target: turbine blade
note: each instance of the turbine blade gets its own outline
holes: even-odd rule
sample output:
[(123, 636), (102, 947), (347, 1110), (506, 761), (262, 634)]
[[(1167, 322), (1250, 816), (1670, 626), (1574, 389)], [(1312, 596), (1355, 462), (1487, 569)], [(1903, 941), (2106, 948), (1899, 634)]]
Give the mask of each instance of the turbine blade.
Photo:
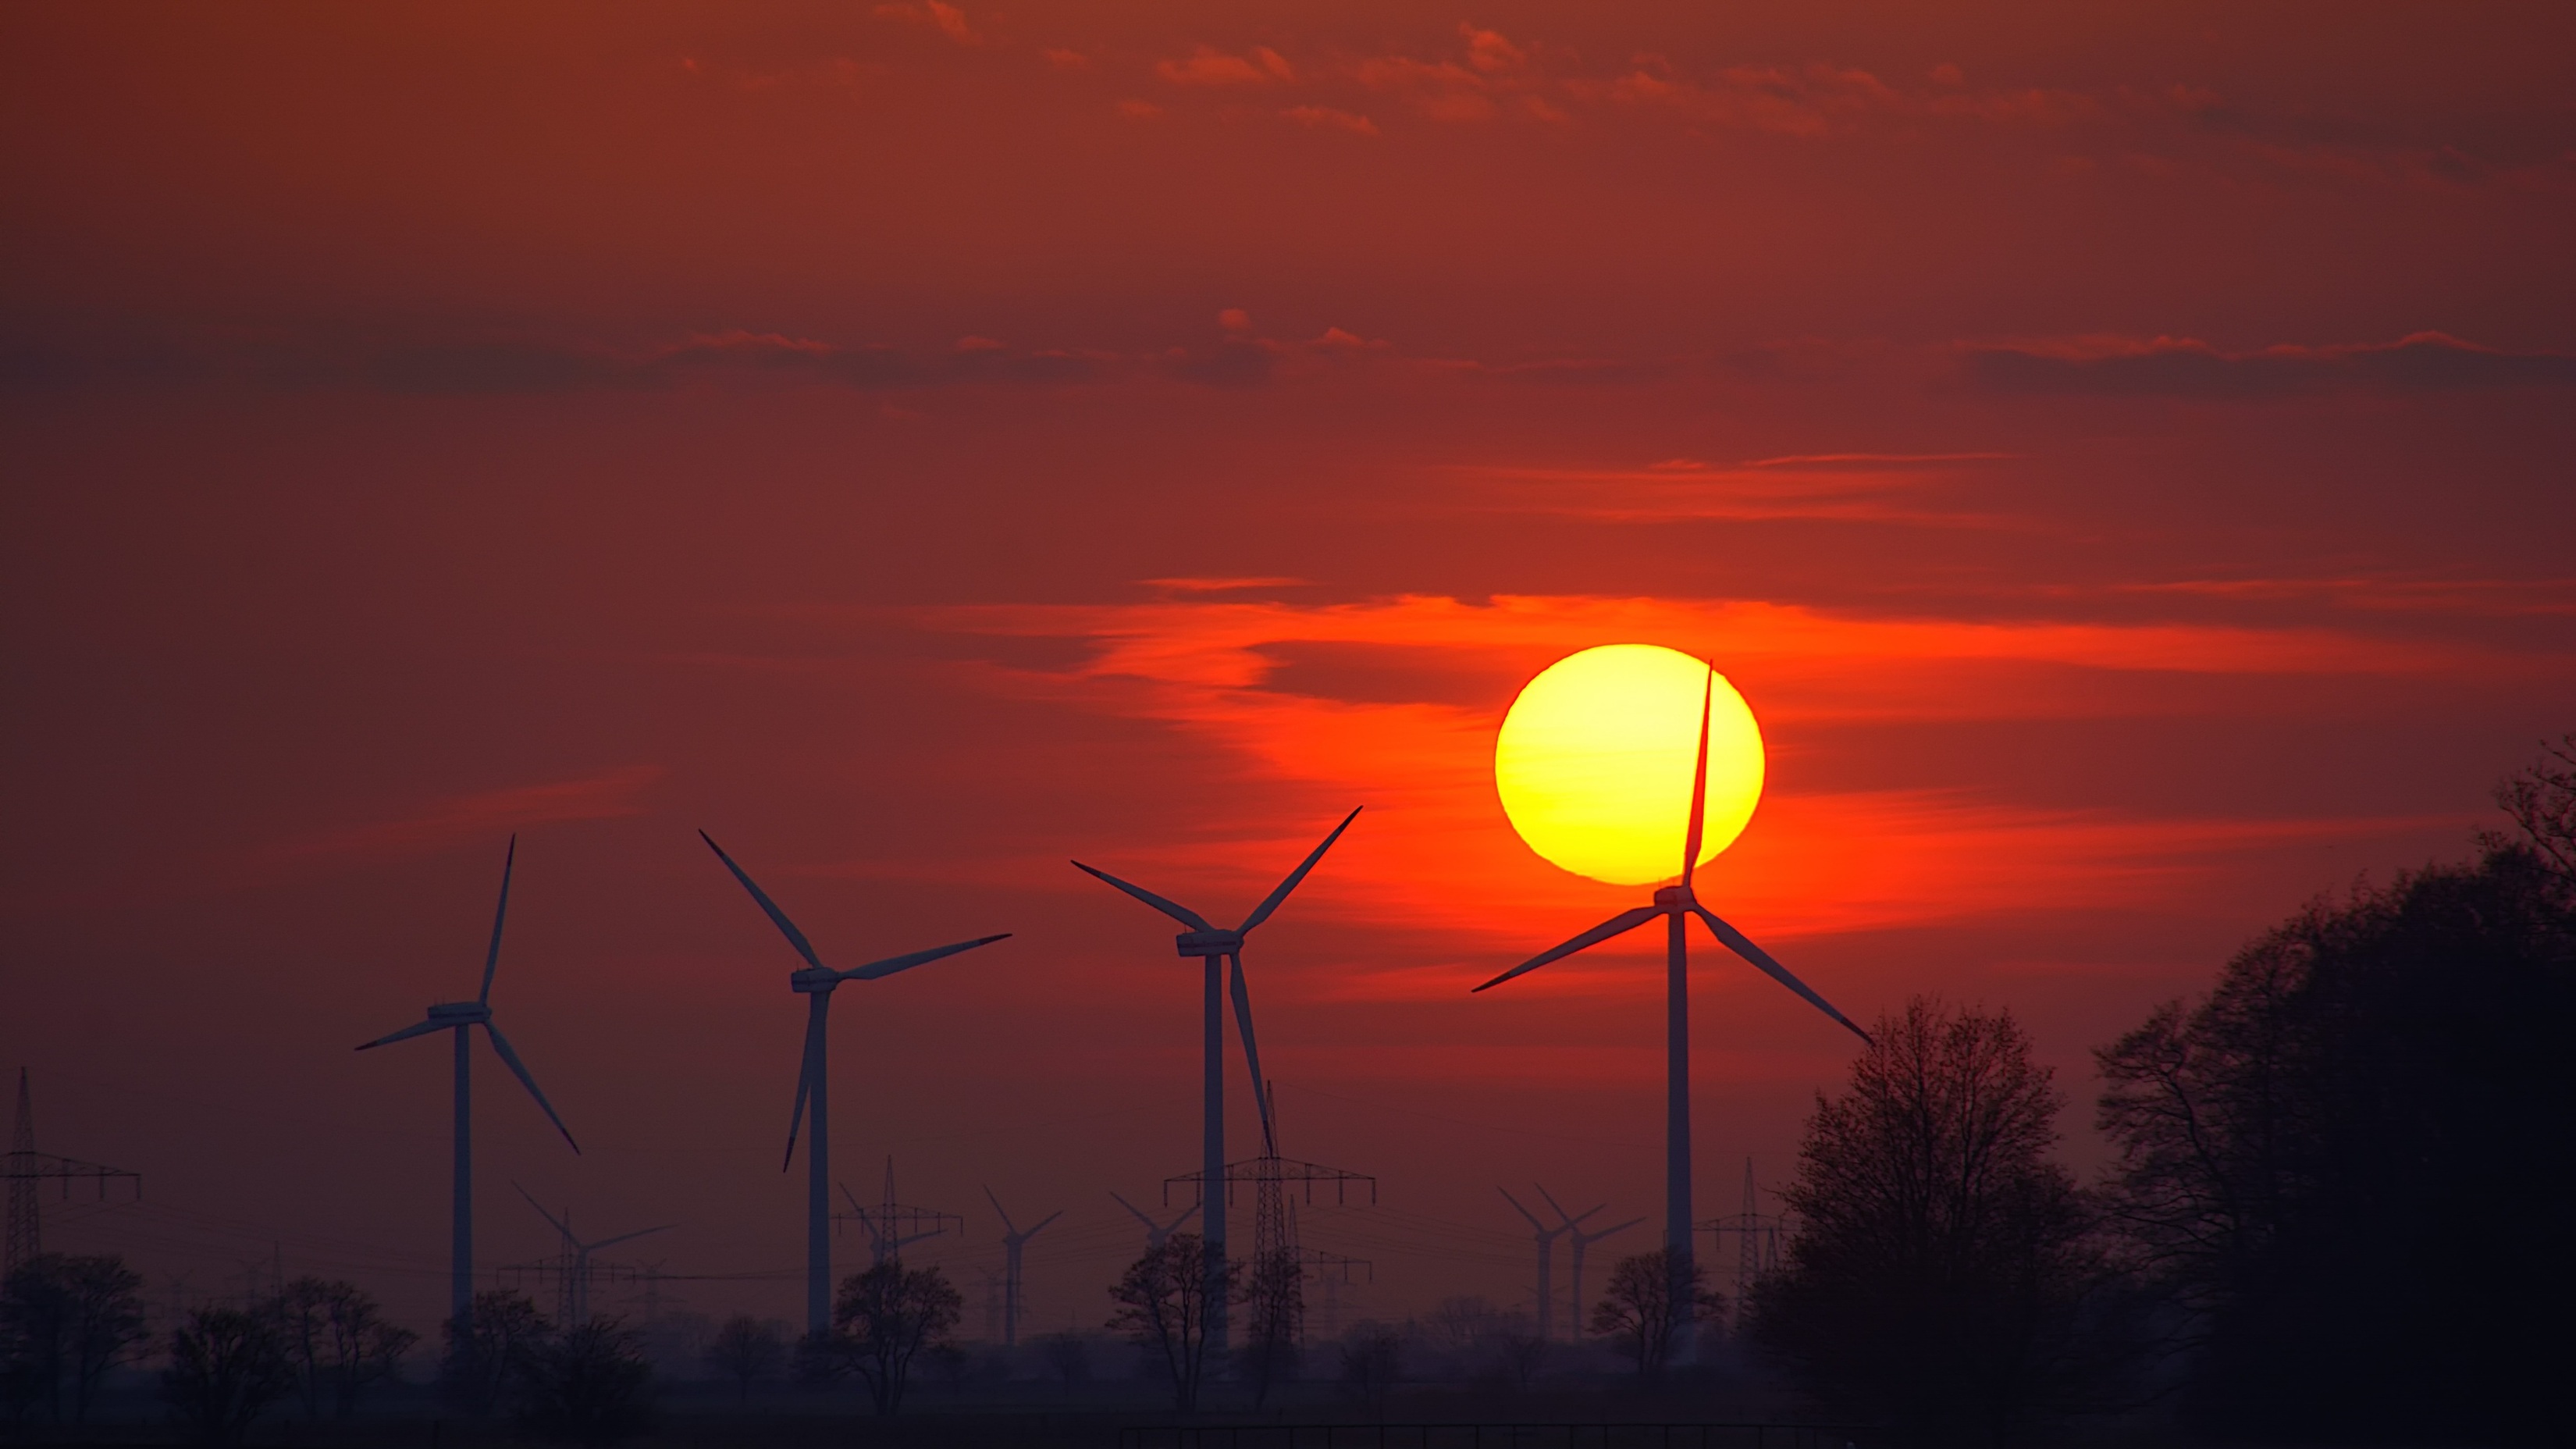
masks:
[(568, 1243), (575, 1241), (567, 1222), (557, 1218), (520, 1184), (513, 1179), (512, 1185), (533, 1208), (553, 1226)]
[(577, 1143), (506, 1038), (495, 1025), (487, 1020), (484, 1025), (491, 1043), (506, 1065), (521, 1082), (577, 1154), (581, 1151)]
[(504, 874), (478, 1002), (487, 1003), (497, 966), (497, 960), (501, 942), (515, 855), (515, 834), (512, 834), (506, 853)]
[(1642, 1217), (1637, 1217), (1585, 1236), (1587, 1241), (1595, 1241), (1639, 1225), (1647, 1220)]
[(1253, 911), (1238, 929), (1238, 933), (1248, 933), (1271, 916), (1300, 882), (1310, 873), (1331, 846), (1355, 819), (1361, 807), (1355, 807), (1288, 877), (1283, 880)]
[(1529, 1222), (1535, 1231), (1542, 1232), (1548, 1231), (1545, 1224), (1520, 1203), (1505, 1189), (1498, 1188), (1498, 1192)]
[(825, 969), (807, 938), (763, 890), (704, 831), (699, 834), (786, 937), (791, 945), (808, 964), (818, 970)]
[(1690, 886), (1702, 842), (1708, 759), (1708, 732), (1713, 702), (1714, 666), (1711, 662), (1704, 688), (1703, 714), (1696, 743), (1696, 760), (1680, 880), (1684, 887)]
[(1665, 913), (1658, 907), (1640, 907), (1626, 912), (1571, 939), (1472, 989), (1473, 992), (1481, 992), (1537, 968), (1627, 932)]
[(1119, 1195), (1113, 1191), (1109, 1195), (1141, 1222), (1150, 1230), (1160, 1227), (1152, 1218)]
[(864, 1223), (867, 1219), (866, 1210), (859, 1204), (844, 1182), (836, 1184), (855, 1215)]
[(1578, 1220), (1568, 1218), (1563, 1209), (1540, 1183), (1533, 1182), (1532, 1186), (1542, 1199), (1559, 1218), (1570, 1226)]
[(1276, 1156), (1275, 1134), (1266, 1080), (1261, 1072), (1246, 979), (1239, 953), (1230, 954), (1229, 988), (1263, 1130), (1265, 1150), (1270, 1155)]
[(1196, 930), (1205, 931), (1214, 929), (1210, 923), (1196, 913), (1162, 897), (1078, 861), (1070, 862), (1078, 868)]
[(1200, 1211), (1202, 1203), (1193, 1201), (1174, 1220), (1172, 1228), (1176, 1230), (1180, 1223), (1184, 1222), (1192, 1215)]
[(1004, 1225), (1006, 1237), (1016, 1235), (1017, 1230), (1009, 1217), (987, 1184), (983, 1189)]
[(1008, 938), (1013, 933), (1000, 933), (976, 939), (910, 953), (870, 963), (838, 974), (842, 980), (875, 980), (926, 963)]
[(1766, 952), (1730, 925), (1703, 907), (1695, 904), (1691, 907), (1721, 943), (1867, 1042), (1873, 1041), (1869, 1034), (1783, 967)]
[(1062, 1210), (1058, 1210), (1037, 1223), (1023, 1236), (1024, 1240), (1033, 1237), (1054, 1221), (1063, 1215)]
[(782, 1172), (786, 1172), (792, 1163), (798, 1132), (806, 1114), (811, 1087), (814, 1060), (823, 1049), (824, 1014), (809, 1013), (804, 1046), (800, 1056), (800, 1069), (797, 1090), (785, 1155), (782, 1162)]
[(455, 1024), (425, 1020), (416, 1024), (360, 1045), (355, 1049), (361, 1051), (439, 1030), (452, 1029)]
[(594, 1252), (621, 1243), (669, 1230), (676, 1225), (662, 1225), (612, 1237), (585, 1245), (584, 1252)]

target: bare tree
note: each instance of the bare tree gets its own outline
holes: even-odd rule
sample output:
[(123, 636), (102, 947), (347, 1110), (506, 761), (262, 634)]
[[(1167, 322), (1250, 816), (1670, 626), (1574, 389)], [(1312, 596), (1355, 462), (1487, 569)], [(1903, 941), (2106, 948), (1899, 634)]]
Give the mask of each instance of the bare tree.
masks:
[(1634, 1364), (1640, 1384), (1659, 1383), (1669, 1364), (1675, 1343), (1683, 1328), (1719, 1313), (1720, 1298), (1706, 1287), (1707, 1271), (1695, 1258), (1677, 1265), (1665, 1249), (1623, 1258), (1614, 1266), (1604, 1299), (1595, 1307), (1589, 1326), (1593, 1334), (1603, 1337)]
[(947, 1336), (962, 1316), (963, 1298), (938, 1269), (906, 1270), (898, 1257), (890, 1259), (844, 1281), (836, 1308), (835, 1324), (859, 1373), (867, 1383), (878, 1414), (897, 1413), (909, 1381), (913, 1360), (922, 1350)]
[(298, 1386), (307, 1417), (318, 1417), (322, 1399), (327, 1391), (336, 1417), (350, 1417), (366, 1389), (391, 1375), (418, 1336), (386, 1321), (374, 1299), (349, 1282), (304, 1277), (288, 1283), (269, 1309), (279, 1328), (283, 1344), (296, 1367)]
[(18, 1392), (46, 1401), (51, 1417), (62, 1420), (67, 1392), (73, 1423), (83, 1421), (101, 1379), (150, 1340), (141, 1297), (142, 1279), (117, 1257), (44, 1254), (20, 1266), (0, 1287), (0, 1344), (5, 1346), (8, 1361), (0, 1370), (21, 1383)]
[(1341, 1381), (1344, 1391), (1367, 1406), (1373, 1414), (1382, 1414), (1386, 1397), (1403, 1373), (1403, 1340), (1396, 1330), (1387, 1324), (1363, 1320), (1345, 1333), (1340, 1352)]
[(609, 1449), (646, 1431), (653, 1423), (654, 1376), (639, 1336), (611, 1319), (594, 1318), (535, 1345), (521, 1360), (516, 1375), (518, 1424), (542, 1440), (593, 1449)]
[(495, 1290), (475, 1295), (468, 1311), (442, 1325), (445, 1347), (440, 1374), (442, 1392), (458, 1407), (478, 1416), (491, 1414), (529, 1356), (552, 1336), (554, 1330), (528, 1297), (514, 1292)]
[(704, 1356), (708, 1368), (736, 1385), (738, 1403), (745, 1404), (755, 1383), (777, 1376), (787, 1360), (786, 1338), (777, 1326), (739, 1312), (728, 1319), (711, 1338)]
[[(1185, 1412), (1194, 1410), (1206, 1367), (1204, 1359), (1211, 1305), (1206, 1291), (1205, 1250), (1200, 1236), (1176, 1233), (1135, 1261), (1110, 1293), (1118, 1307), (1106, 1326), (1123, 1333), (1164, 1363), (1173, 1390), (1175, 1406)], [(1229, 1301), (1235, 1298), (1240, 1266), (1229, 1262), (1221, 1286)]]
[(186, 1324), (174, 1332), (169, 1345), (170, 1363), (161, 1376), (161, 1393), (198, 1442), (217, 1445), (236, 1444), (266, 1407), (296, 1390), (296, 1367), (276, 1315), (221, 1308), (193, 1310)]
[(1253, 1385), (1256, 1406), (1264, 1404), (1274, 1383), (1295, 1373), (1303, 1324), (1302, 1268), (1293, 1250), (1277, 1249), (1261, 1256), (1253, 1263), (1245, 1296), (1248, 1309), (1244, 1341), (1237, 1353), (1241, 1380)]
[(1087, 1345), (1077, 1334), (1068, 1331), (1046, 1335), (1037, 1342), (1044, 1359), (1067, 1387), (1089, 1380), (1090, 1363)]
[(2569, 732), (2556, 744), (2542, 742), (2543, 759), (2498, 785), (2494, 794), (2498, 804), (2516, 821), (2531, 844), (2562, 878), (2576, 883), (2576, 732)]

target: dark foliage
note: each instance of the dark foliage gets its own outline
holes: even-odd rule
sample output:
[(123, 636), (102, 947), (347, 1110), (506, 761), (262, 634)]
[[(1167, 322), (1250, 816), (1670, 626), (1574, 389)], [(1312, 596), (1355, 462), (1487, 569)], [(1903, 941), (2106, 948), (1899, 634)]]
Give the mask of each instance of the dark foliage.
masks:
[(1602, 1301), (1596, 1305), (1589, 1324), (1592, 1334), (1603, 1338), (1632, 1363), (1641, 1384), (1658, 1384), (1670, 1364), (1677, 1341), (1689, 1326), (1716, 1316), (1722, 1307), (1719, 1296), (1708, 1289), (1706, 1269), (1693, 1258), (1677, 1264), (1667, 1250), (1659, 1250), (1618, 1260)]
[(496, 1289), (475, 1296), (468, 1312), (441, 1325), (445, 1348), (440, 1369), (440, 1390), (450, 1403), (477, 1418), (494, 1414), (527, 1358), (553, 1336), (553, 1328), (525, 1295)]
[(778, 1376), (787, 1359), (786, 1339), (777, 1327), (746, 1314), (734, 1314), (713, 1334), (703, 1356), (708, 1368), (737, 1385), (737, 1403), (746, 1403), (754, 1384)]
[(516, 1419), (523, 1428), (542, 1440), (587, 1449), (609, 1449), (646, 1431), (654, 1424), (654, 1374), (639, 1336), (612, 1320), (596, 1318), (530, 1345), (518, 1358), (515, 1371)]
[(891, 1415), (899, 1410), (916, 1356), (951, 1332), (962, 1314), (962, 1297), (938, 1269), (906, 1270), (899, 1259), (891, 1258), (844, 1281), (835, 1310), (835, 1324), (851, 1363), (866, 1382), (878, 1414)]
[(2576, 1293), (2576, 1239), (2566, 1228), (2576, 1193), (2576, 1058), (2566, 1043), (2576, 999), (2576, 884), (2564, 869), (2574, 778), (2537, 769), (2504, 795), (2535, 836), (2531, 843), (2490, 840), (2482, 858), (2312, 906), (2237, 955), (2205, 1001), (2170, 1004), (2098, 1056), (2107, 1083), (2099, 1121), (2120, 1150), (2112, 1191), (2118, 1218), (2180, 1322), (2190, 1407), (2210, 1425), (2275, 1436), (2537, 1442), (2563, 1432), (2559, 1388), (2576, 1341), (2565, 1306)]
[[(1118, 1307), (1106, 1326), (1125, 1333), (1165, 1367), (1173, 1389), (1175, 1406), (1185, 1412), (1194, 1410), (1205, 1371), (1205, 1349), (1210, 1312), (1204, 1239), (1193, 1234), (1175, 1234), (1134, 1262), (1110, 1293)], [(1220, 1285), (1228, 1303), (1238, 1298), (1239, 1265), (1229, 1262)]]
[(1235, 1352), (1237, 1381), (1253, 1388), (1255, 1406), (1264, 1405), (1273, 1386), (1294, 1376), (1299, 1363), (1304, 1311), (1302, 1267), (1293, 1250), (1282, 1249), (1258, 1256), (1252, 1263), (1244, 1285), (1242, 1339)]
[(295, 1391), (298, 1374), (277, 1314), (211, 1307), (192, 1312), (186, 1325), (174, 1332), (169, 1346), (170, 1362), (160, 1378), (161, 1394), (195, 1441), (215, 1445), (237, 1444), (262, 1411)]
[(1844, 1412), (1886, 1417), (1914, 1443), (2003, 1443), (2025, 1434), (2037, 1416), (2098, 1406), (2115, 1387), (2126, 1339), (2113, 1331), (2121, 1296), (2093, 1237), (2094, 1211), (2065, 1170), (2049, 1160), (2060, 1099), (2012, 1017), (1953, 1010), (1917, 997), (1900, 1016), (1882, 1019), (1843, 1096), (1820, 1100), (1802, 1143), (1799, 1174), (1782, 1196), (1798, 1219), (1781, 1271), (1754, 1285), (1749, 1326), (1754, 1341), (1812, 1393)]
[(128, 1359), (150, 1339), (139, 1291), (143, 1280), (117, 1257), (44, 1254), (22, 1265), (0, 1285), (0, 1378), (14, 1407), (40, 1404), (56, 1419), (83, 1420), (105, 1373)]
[(337, 1417), (349, 1417), (368, 1388), (393, 1376), (405, 1354), (417, 1341), (417, 1334), (386, 1322), (376, 1301), (352, 1283), (307, 1277), (288, 1283), (272, 1309), (297, 1374), (298, 1386), (308, 1417), (318, 1415), (321, 1402), (327, 1397)]
[(1357, 1323), (1345, 1334), (1339, 1350), (1341, 1387), (1346, 1394), (1367, 1406), (1372, 1413), (1383, 1413), (1385, 1398), (1403, 1375), (1403, 1337), (1391, 1326), (1371, 1321)]

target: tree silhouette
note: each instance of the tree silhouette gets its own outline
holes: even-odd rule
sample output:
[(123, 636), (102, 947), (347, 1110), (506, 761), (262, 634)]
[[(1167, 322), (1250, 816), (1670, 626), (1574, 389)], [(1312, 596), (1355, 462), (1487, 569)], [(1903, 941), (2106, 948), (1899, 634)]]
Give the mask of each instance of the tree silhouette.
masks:
[(1910, 1440), (2008, 1441), (2039, 1411), (2088, 1407), (2116, 1356), (2087, 1316), (2110, 1297), (2107, 1267), (2091, 1236), (2093, 1212), (2067, 1172), (2048, 1159), (2061, 1100), (2012, 1016), (1951, 1009), (1919, 996), (1900, 1015), (1881, 1019), (1843, 1094), (1819, 1100), (1801, 1147), (1798, 1176), (1781, 1194), (1797, 1221), (1780, 1271), (1753, 1286), (1750, 1333), (1803, 1387), (1843, 1408), (1889, 1417)]
[(516, 1292), (494, 1290), (475, 1295), (467, 1312), (442, 1324), (445, 1348), (440, 1371), (441, 1390), (450, 1402), (474, 1416), (486, 1416), (494, 1412), (527, 1357), (551, 1337), (554, 1330), (529, 1298)]
[[(1132, 1340), (1162, 1361), (1171, 1381), (1176, 1409), (1194, 1411), (1205, 1370), (1206, 1336), (1211, 1307), (1206, 1290), (1205, 1249), (1198, 1234), (1174, 1234), (1136, 1260), (1110, 1292), (1118, 1306), (1106, 1326), (1127, 1333)], [(1230, 1302), (1238, 1296), (1239, 1264), (1228, 1262), (1221, 1288)]]
[(303, 1277), (287, 1284), (270, 1311), (276, 1316), (284, 1343), (297, 1372), (298, 1386), (308, 1417), (318, 1415), (321, 1399), (327, 1391), (337, 1417), (349, 1417), (367, 1388), (393, 1375), (400, 1361), (417, 1340), (417, 1334), (387, 1322), (374, 1298), (347, 1281)]
[(891, 1258), (844, 1282), (835, 1312), (835, 1325), (856, 1368), (868, 1385), (877, 1413), (888, 1416), (898, 1411), (909, 1381), (913, 1360), (922, 1350), (944, 1338), (961, 1318), (963, 1298), (938, 1269), (906, 1270), (898, 1258)]
[(1694, 1259), (1678, 1270), (1666, 1250), (1624, 1257), (1615, 1265), (1602, 1300), (1595, 1307), (1589, 1325), (1593, 1334), (1603, 1337), (1633, 1363), (1640, 1384), (1658, 1384), (1667, 1369), (1678, 1333), (1686, 1326), (1717, 1314), (1721, 1299), (1706, 1287), (1706, 1269)]
[(775, 1326), (740, 1312), (727, 1319), (710, 1340), (704, 1356), (708, 1368), (736, 1384), (738, 1403), (745, 1404), (755, 1383), (777, 1375), (786, 1361), (787, 1348), (784, 1336)]
[(43, 1254), (21, 1265), (0, 1286), (0, 1372), (15, 1381), (12, 1393), (45, 1400), (51, 1417), (61, 1420), (68, 1391), (72, 1422), (83, 1422), (101, 1379), (150, 1340), (140, 1295), (142, 1279), (117, 1257)]
[(160, 1377), (161, 1394), (197, 1441), (217, 1445), (237, 1444), (252, 1422), (270, 1405), (295, 1391), (296, 1367), (276, 1314), (224, 1308), (194, 1310), (185, 1325), (173, 1332), (169, 1348), (170, 1362)]
[(646, 1431), (653, 1423), (654, 1374), (637, 1335), (610, 1319), (594, 1318), (531, 1346), (519, 1359), (516, 1374), (518, 1424), (542, 1440), (594, 1449), (609, 1449)]

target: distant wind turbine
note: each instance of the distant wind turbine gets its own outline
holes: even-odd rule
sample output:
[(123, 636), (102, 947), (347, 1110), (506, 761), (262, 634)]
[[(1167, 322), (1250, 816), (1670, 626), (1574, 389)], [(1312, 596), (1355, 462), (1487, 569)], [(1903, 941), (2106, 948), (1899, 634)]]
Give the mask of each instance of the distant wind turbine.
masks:
[(1534, 1187), (1563, 1224), (1569, 1236), (1570, 1258), (1570, 1304), (1572, 1320), (1569, 1341), (1580, 1341), (1584, 1333), (1583, 1281), (1585, 1256), (1589, 1245), (1645, 1222), (1643, 1217), (1633, 1218), (1604, 1229), (1587, 1233), (1579, 1226), (1583, 1221), (1604, 1210), (1607, 1204), (1600, 1204), (1582, 1214), (1569, 1216), (1544, 1188), (1534, 1183)]
[(830, 1332), (832, 1321), (828, 1099), (826, 1087), (828, 1013), (832, 992), (843, 982), (874, 980), (1009, 937), (1001, 933), (879, 960), (841, 972), (825, 966), (804, 934), (771, 899), (702, 829), (703, 839), (776, 926), (807, 965), (790, 973), (791, 990), (808, 995), (809, 1011), (795, 1104), (782, 1171), (791, 1165), (799, 1126), (810, 1124), (808, 1209), (807, 1332), (818, 1335)]
[[(1555, 1300), (1553, 1284), (1553, 1251), (1556, 1240), (1572, 1227), (1571, 1223), (1551, 1228), (1521, 1204), (1505, 1189), (1497, 1189), (1506, 1199), (1531, 1225), (1537, 1256), (1537, 1279), (1536, 1283), (1538, 1336), (1543, 1341), (1553, 1341), (1553, 1308)], [(1576, 1307), (1579, 1316), (1579, 1300)]]
[[(1712, 664), (1708, 673), (1680, 871), (1676, 884), (1656, 889), (1653, 905), (1624, 912), (1473, 988), (1477, 993), (1622, 934), (1661, 916), (1667, 920), (1667, 1164), (1665, 1249), (1676, 1287), (1688, 1281), (1694, 1253), (1692, 1216), (1687, 921), (1696, 915), (1720, 943), (1865, 1040), (1868, 1034), (1731, 925), (1697, 902), (1691, 883), (1702, 840), (1708, 765), (1708, 724), (1716, 674)], [(1680, 1359), (1689, 1347), (1690, 1326), (1686, 1323), (1676, 1333), (1675, 1356)]]
[(569, 1208), (560, 1218), (545, 1208), (520, 1184), (513, 1182), (513, 1186), (559, 1233), (563, 1249), (570, 1259), (566, 1273), (558, 1328), (567, 1330), (589, 1322), (588, 1294), (591, 1270), (591, 1254), (616, 1244), (670, 1230), (671, 1224), (634, 1231), (589, 1242), (580, 1241), (571, 1229)]
[[(1232, 931), (1215, 927), (1196, 912), (1076, 860), (1072, 864), (1189, 927), (1175, 937), (1179, 956), (1204, 959), (1203, 1089), (1204, 1093), (1202, 1202), (1207, 1324), (1204, 1342), (1214, 1360), (1222, 1362), (1227, 1340), (1226, 1292), (1226, 1229), (1223, 1094), (1223, 997), (1229, 988), (1263, 1130), (1265, 1154), (1274, 1150), (1275, 1142), (1265, 1080), (1260, 1068), (1241, 953), (1245, 936), (1270, 917), (1361, 812), (1356, 808)], [(1220, 960), (1229, 962), (1228, 979), (1221, 983)]]
[(1148, 1253), (1160, 1249), (1173, 1233), (1193, 1214), (1200, 1210), (1200, 1204), (1195, 1202), (1188, 1205), (1167, 1224), (1162, 1223), (1113, 1191), (1109, 1194), (1124, 1208), (1139, 1220), (1146, 1230)]
[(489, 1003), (501, 943), (515, 855), (515, 834), (505, 855), (505, 869), (480, 992), (473, 1002), (430, 1004), (424, 1021), (358, 1046), (359, 1052), (436, 1031), (453, 1031), (454, 1089), (451, 1318), (470, 1313), (473, 1290), (470, 1076), (470, 1041), (473, 1026), (482, 1025), (494, 1050), (578, 1154), (578, 1146), (495, 1021)]
[(1004, 1347), (1015, 1347), (1018, 1321), (1023, 1310), (1023, 1250), (1025, 1243), (1062, 1215), (1062, 1209), (1050, 1214), (1025, 1231), (1018, 1230), (990, 1188), (984, 1189), (1003, 1225), (1002, 1241), (1005, 1249), (1003, 1316)]

